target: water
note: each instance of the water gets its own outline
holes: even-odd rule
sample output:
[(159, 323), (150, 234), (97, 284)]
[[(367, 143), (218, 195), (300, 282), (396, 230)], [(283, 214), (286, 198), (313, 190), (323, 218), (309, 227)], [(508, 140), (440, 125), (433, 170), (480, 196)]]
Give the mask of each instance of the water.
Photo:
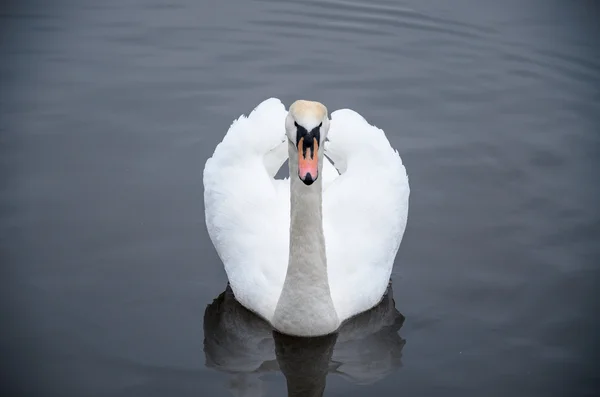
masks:
[[(78, 1), (18, 2), (4, 6), (0, 19), (0, 165), (0, 236), (2, 259), (2, 385), (17, 395), (106, 396), (204, 395), (229, 396), (286, 395), (286, 379), (325, 389), (325, 396), (415, 395), (438, 396), (592, 396), (600, 382), (595, 363), (599, 353), (598, 320), (600, 189), (596, 173), (600, 162), (600, 63), (598, 9), (592, 2), (524, 1), (372, 1), (333, 0), (296, 2), (286, 0), (220, 2), (137, 0)], [(373, 315), (380, 328), (355, 323), (356, 338), (317, 341), (310, 347), (271, 335), (224, 298), (207, 308), (226, 288), (226, 277), (204, 227), (202, 168), (233, 119), (272, 95), (289, 104), (298, 97), (323, 101), (332, 110), (349, 106), (384, 130), (407, 164), (412, 190), (408, 227), (393, 272), (393, 303)], [(244, 329), (255, 339), (238, 341), (236, 332)], [(239, 374), (225, 372), (237, 365)]]

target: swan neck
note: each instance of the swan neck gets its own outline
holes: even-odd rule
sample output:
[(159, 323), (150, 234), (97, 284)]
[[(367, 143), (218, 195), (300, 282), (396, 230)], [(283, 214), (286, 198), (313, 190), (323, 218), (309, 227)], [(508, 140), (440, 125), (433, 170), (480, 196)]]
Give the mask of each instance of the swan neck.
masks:
[(288, 274), (310, 274), (320, 283), (328, 289), (326, 254), (323, 229), (322, 210), (322, 161), (319, 161), (318, 177), (311, 185), (307, 185), (298, 178), (298, 169), (297, 152), (292, 146), (289, 165), (290, 173), (291, 204), (290, 209), (290, 252), (288, 268)]
[(281, 332), (299, 336), (309, 336), (324, 335), (335, 331), (340, 324), (331, 297), (328, 278), (322, 215), (322, 154), (319, 154), (318, 177), (310, 186), (303, 183), (298, 176), (298, 152), (290, 141), (289, 148), (289, 160), (291, 199), (290, 226), (290, 248), (287, 272), (282, 291), (274, 314), (273, 325)]

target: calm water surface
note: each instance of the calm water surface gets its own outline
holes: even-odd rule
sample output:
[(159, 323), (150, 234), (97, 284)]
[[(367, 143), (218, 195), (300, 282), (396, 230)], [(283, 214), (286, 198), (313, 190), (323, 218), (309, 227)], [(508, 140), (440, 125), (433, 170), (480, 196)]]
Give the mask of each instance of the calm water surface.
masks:
[[(0, 239), (2, 259), (2, 385), (22, 396), (263, 396), (302, 395), (301, 384), (325, 391), (325, 396), (592, 396), (600, 382), (596, 361), (599, 355), (600, 195), (597, 173), (600, 163), (600, 36), (598, 7), (592, 2), (526, 1), (317, 0), (293, 1), (39, 0), (4, 5), (0, 18), (0, 215)], [(349, 106), (386, 131), (408, 168), (412, 189), (408, 228), (394, 267), (393, 289), (380, 307), (336, 337), (304, 346), (272, 333), (236, 305), (225, 292), (226, 276), (204, 227), (202, 168), (233, 119), (272, 95), (289, 104), (298, 97), (323, 101), (332, 110)]]

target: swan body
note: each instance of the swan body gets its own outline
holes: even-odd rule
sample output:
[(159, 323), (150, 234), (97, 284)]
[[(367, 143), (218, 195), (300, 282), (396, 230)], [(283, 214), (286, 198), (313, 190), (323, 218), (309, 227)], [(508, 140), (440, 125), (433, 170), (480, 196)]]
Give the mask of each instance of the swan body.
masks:
[[(280, 100), (271, 97), (258, 105), (248, 117), (242, 116), (233, 123), (205, 166), (204, 173), (205, 220), (210, 238), (224, 266), (235, 297), (244, 306), (265, 319), (279, 332), (300, 336), (316, 336), (335, 332), (343, 321), (377, 305), (387, 289), (394, 261), (406, 227), (410, 189), (405, 168), (399, 155), (390, 145), (383, 131), (371, 125), (360, 114), (348, 109), (334, 111), (329, 120), (326, 108), (318, 102), (296, 101), (287, 112)], [(273, 178), (281, 166), (289, 158), (290, 177), (283, 180)]]

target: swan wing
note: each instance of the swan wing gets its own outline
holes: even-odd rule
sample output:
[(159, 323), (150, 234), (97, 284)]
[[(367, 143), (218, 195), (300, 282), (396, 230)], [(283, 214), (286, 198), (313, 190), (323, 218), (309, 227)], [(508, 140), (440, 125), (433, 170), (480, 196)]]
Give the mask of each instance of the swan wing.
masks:
[(369, 309), (377, 304), (385, 292), (389, 282), (394, 260), (406, 227), (410, 189), (405, 168), (399, 155), (391, 146), (383, 131), (371, 125), (360, 114), (348, 109), (332, 112), (330, 129), (325, 147), (325, 154), (330, 157), (340, 174), (328, 187), (323, 196), (323, 220), (331, 297), (341, 320)]
[(231, 286), (237, 300), (243, 305), (267, 319), (271, 319), (284, 282), (289, 252), (289, 212), (290, 203), (289, 181), (275, 180), (274, 176), (281, 165), (288, 157), (284, 125), (287, 111), (279, 99), (273, 98), (261, 102), (248, 117), (242, 116), (234, 121), (223, 140), (216, 148), (211, 158), (206, 161), (203, 178), (204, 185), (205, 217), (208, 233), (224, 266)]

